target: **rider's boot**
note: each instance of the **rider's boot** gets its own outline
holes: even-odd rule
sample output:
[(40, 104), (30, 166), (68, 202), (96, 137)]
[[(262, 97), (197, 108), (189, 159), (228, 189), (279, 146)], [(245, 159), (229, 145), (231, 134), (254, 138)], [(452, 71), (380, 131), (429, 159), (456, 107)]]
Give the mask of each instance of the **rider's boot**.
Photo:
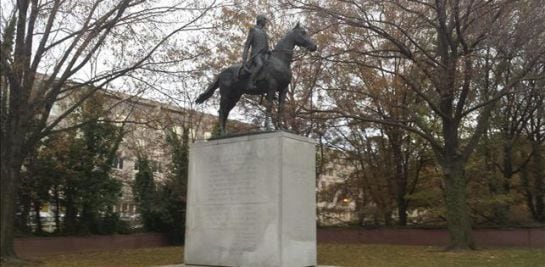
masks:
[(256, 81), (254, 73), (253, 73), (249, 79), (247, 87), (248, 92), (249, 91), (255, 91), (257, 88)]
[(249, 91), (253, 91), (257, 90), (257, 77), (260, 72), (262, 69), (264, 64), (262, 60), (259, 56), (254, 59), (255, 61), (255, 66), (253, 71), (250, 76), (248, 83), (247, 90)]

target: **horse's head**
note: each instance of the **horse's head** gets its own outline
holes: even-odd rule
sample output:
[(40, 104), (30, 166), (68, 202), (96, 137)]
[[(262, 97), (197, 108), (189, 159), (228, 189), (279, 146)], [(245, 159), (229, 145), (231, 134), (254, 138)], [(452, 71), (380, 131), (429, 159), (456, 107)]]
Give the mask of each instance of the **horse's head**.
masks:
[(317, 50), (317, 45), (312, 41), (307, 33), (307, 31), (297, 23), (291, 34), (294, 41), (297, 46), (305, 47), (308, 50), (313, 52)]

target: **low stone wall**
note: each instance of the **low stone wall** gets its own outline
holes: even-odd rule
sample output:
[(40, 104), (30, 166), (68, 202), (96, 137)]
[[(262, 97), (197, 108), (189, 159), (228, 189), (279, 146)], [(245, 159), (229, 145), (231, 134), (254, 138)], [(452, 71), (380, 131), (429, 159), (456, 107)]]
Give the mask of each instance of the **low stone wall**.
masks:
[[(446, 246), (449, 240), (447, 230), (441, 229), (372, 229), (346, 228), (322, 228), (318, 230), (318, 242), (358, 243), (365, 244), (386, 244), (409, 245), (423, 245)], [(531, 228), (527, 229), (474, 229), (473, 232), (476, 244), (481, 247), (517, 247), (540, 248), (545, 248), (545, 229), (537, 228)]]
[(21, 257), (31, 257), (55, 254), (70, 253), (81, 251), (123, 249), (129, 249), (150, 247), (167, 246), (169, 245), (166, 235), (159, 233), (138, 233), (140, 234), (122, 235), (94, 236), (77, 236), (55, 237), (40, 237), (16, 238), (14, 244), (17, 255)]

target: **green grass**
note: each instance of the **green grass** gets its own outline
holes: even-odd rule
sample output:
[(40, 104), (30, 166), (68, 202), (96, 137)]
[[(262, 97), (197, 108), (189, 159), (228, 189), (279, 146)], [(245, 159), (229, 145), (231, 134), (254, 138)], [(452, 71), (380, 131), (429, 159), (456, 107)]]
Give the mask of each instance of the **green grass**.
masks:
[(437, 247), (385, 245), (351, 245), (329, 244), (320, 244), (318, 248), (318, 263), (326, 265), (378, 267), (389, 266), (449, 267), (468, 266), (474, 267), (479, 266), (492, 266), (496, 267), (507, 266), (520, 267), (524, 266), (533, 267), (541, 267), (545, 266), (545, 249), (489, 249), (473, 251), (455, 252), (446, 252)]
[[(445, 252), (437, 247), (380, 245), (330, 244), (318, 244), (318, 263), (322, 265), (375, 267), (392, 266), (445, 267), (454, 266), (492, 266), (497, 267), (506, 266), (521, 267), (525, 266), (532, 267), (545, 266), (545, 249), (487, 249), (474, 251), (454, 252)], [(103, 252), (86, 252), (42, 257), (33, 259), (31, 263), (25, 266), (57, 266), (61, 267), (74, 266), (80, 267), (89, 266), (156, 266), (182, 263), (183, 247), (163, 247), (158, 248), (123, 250), (118, 250)]]

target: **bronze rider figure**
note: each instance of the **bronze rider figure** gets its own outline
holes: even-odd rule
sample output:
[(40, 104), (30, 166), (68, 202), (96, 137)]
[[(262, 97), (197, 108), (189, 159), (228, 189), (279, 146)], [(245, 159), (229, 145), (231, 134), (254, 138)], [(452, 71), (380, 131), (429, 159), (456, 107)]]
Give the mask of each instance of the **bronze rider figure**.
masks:
[[(249, 32), (244, 47), (243, 56), (243, 66), (251, 66), (253, 62), (253, 67), (250, 72), (251, 74), (248, 83), (248, 87), (247, 89), (251, 91), (256, 89), (256, 79), (257, 75), (263, 67), (266, 55), (269, 53), (268, 36), (265, 30), (266, 23), (268, 22), (267, 18), (263, 15), (258, 15), (256, 18), (256, 26), (252, 27)], [(252, 57), (248, 58), (248, 53), (251, 46), (251, 56)]]

